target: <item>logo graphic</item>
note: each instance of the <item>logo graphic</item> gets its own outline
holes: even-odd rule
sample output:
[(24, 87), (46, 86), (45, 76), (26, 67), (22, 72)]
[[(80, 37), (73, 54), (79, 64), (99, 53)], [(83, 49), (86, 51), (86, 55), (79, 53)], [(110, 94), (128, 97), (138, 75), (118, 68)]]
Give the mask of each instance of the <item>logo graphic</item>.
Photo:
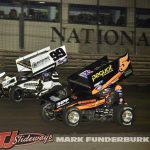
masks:
[(65, 99), (57, 103), (57, 108), (61, 107), (69, 103), (69, 98), (68, 98), (66, 99)]
[(119, 71), (121, 72), (125, 71), (128, 67), (129, 63), (130, 65), (130, 60), (128, 60), (129, 57), (127, 53), (126, 56), (123, 57), (119, 59)]
[(86, 70), (79, 74), (79, 76), (80, 76), (87, 79), (88, 75), (89, 75), (94, 72), (90, 70)]
[(112, 65), (109, 65), (109, 66), (102, 70), (101, 70), (97, 73), (93, 75), (92, 76), (92, 81), (94, 82), (97, 78), (102, 77), (103, 77), (113, 71)]
[(41, 133), (31, 133), (19, 134), (19, 131), (14, 131), (10, 132), (1, 132), (0, 135), (0, 149), (9, 149), (15, 146), (25, 145), (34, 144), (41, 142), (43, 142), (45, 144), (49, 142), (53, 142), (53, 135), (51, 134), (46, 135)]

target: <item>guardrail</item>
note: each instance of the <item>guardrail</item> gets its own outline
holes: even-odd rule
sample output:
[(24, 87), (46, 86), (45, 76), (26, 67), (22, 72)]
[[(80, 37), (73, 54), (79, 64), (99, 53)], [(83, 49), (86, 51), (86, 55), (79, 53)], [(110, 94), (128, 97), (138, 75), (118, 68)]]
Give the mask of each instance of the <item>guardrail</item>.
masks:
[[(145, 57), (141, 56), (142, 57), (136, 56), (131, 56), (131, 58), (134, 74), (122, 82), (124, 83), (122, 84), (141, 84), (145, 85), (150, 84), (150, 56)], [(58, 71), (60, 75), (60, 77), (66, 81), (67, 77), (72, 73), (89, 64), (102, 57), (104, 56), (97, 54), (74, 54), (70, 53), (72, 54), (68, 54), (68, 63), (65, 64), (58, 68)], [(17, 70), (15, 62), (16, 58), (18, 58), (32, 52), (22, 51), (17, 51), (19, 52), (13, 51), (8, 51), (0, 50), (0, 70), (3, 71), (7, 72), (7, 74), (13, 75), (17, 73)], [(115, 59), (119, 56), (108, 56), (108, 57), (110, 61)]]

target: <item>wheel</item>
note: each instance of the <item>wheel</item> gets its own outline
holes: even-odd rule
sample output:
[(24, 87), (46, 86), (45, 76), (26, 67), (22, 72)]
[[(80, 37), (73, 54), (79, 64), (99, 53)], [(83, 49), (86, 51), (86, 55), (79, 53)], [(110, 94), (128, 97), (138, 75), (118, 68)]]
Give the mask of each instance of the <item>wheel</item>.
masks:
[(1, 99), (4, 95), (4, 93), (3, 88), (1, 83), (0, 86), (0, 97)]
[(126, 126), (130, 126), (134, 125), (135, 119), (135, 113), (133, 108), (129, 106), (116, 106), (116, 108), (114, 108), (114, 118), (117, 122), (118, 123), (121, 125)]
[(0, 97), (1, 99), (4, 95), (2, 90), (0, 88)]
[(45, 103), (42, 107), (42, 111), (41, 114), (43, 119), (47, 121), (51, 121), (55, 119), (55, 112), (53, 111), (53, 107), (52, 103), (48, 102), (49, 103)]
[(74, 108), (70, 108), (65, 111), (64, 112), (63, 120), (65, 123), (66, 124), (69, 126), (74, 127), (78, 125), (80, 120), (80, 115), (79, 110), (73, 107)]
[(12, 87), (10, 90), (9, 96), (10, 100), (17, 102), (21, 102), (23, 99), (23, 90), (21, 88), (17, 87)]

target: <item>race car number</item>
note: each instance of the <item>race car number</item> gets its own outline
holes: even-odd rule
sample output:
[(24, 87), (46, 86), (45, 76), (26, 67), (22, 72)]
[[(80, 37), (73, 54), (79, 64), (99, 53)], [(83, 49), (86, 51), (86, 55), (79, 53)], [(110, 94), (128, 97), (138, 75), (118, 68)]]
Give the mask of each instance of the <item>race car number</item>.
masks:
[(69, 103), (69, 98), (68, 98), (66, 99), (65, 99), (57, 103), (57, 108), (61, 107)]
[(55, 61), (56, 61), (61, 58), (65, 56), (66, 56), (66, 54), (62, 48), (60, 48), (56, 49), (56, 50), (51, 52), (50, 55), (53, 59)]

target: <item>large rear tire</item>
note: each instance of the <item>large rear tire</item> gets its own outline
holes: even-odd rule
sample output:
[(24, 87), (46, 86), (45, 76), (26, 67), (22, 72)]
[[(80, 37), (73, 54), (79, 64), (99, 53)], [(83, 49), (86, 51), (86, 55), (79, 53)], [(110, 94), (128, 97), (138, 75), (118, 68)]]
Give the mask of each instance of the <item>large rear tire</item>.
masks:
[(10, 89), (9, 96), (10, 100), (11, 100), (18, 103), (19, 101), (20, 103), (23, 99), (23, 90), (21, 88), (17, 87), (13, 87)]
[(1, 99), (4, 95), (3, 88), (2, 89), (2, 84), (0, 84), (0, 97)]
[(129, 106), (119, 105), (115, 107), (114, 110), (114, 118), (116, 122), (123, 126), (130, 126), (134, 125), (135, 121), (135, 113), (133, 108)]

